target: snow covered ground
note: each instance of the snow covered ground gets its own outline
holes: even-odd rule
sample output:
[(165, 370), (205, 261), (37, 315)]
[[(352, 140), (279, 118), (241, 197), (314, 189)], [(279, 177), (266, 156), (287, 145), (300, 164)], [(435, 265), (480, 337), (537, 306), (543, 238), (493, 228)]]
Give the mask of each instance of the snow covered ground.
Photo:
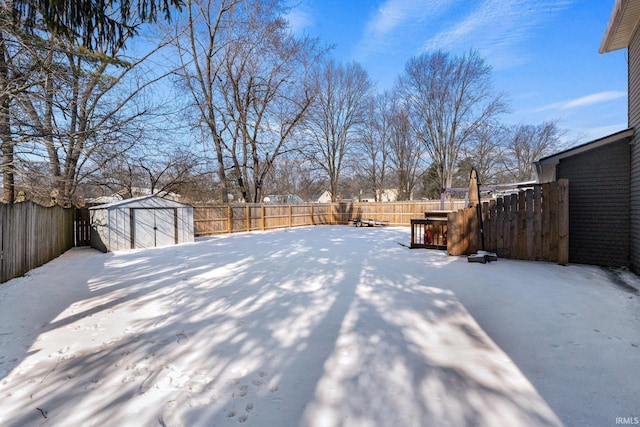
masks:
[(638, 278), (625, 272), (614, 274), (596, 267), (501, 260), (482, 266), (438, 251), (410, 250), (395, 242), (409, 243), (408, 228), (364, 228), (323, 226), (219, 236), (180, 246), (104, 254), (88, 249), (74, 249), (22, 278), (0, 285), (0, 426), (52, 425), (57, 426), (236, 426), (527, 426), (538, 425), (613, 426), (640, 416), (640, 299)]

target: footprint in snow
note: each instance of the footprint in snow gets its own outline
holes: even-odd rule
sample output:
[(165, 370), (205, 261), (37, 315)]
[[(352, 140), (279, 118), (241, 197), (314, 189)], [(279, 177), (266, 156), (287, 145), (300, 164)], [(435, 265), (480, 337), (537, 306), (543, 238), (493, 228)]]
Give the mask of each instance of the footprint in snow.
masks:
[(184, 345), (188, 343), (189, 339), (189, 337), (184, 333), (178, 333), (180, 334), (176, 334), (177, 339), (177, 343), (180, 345)]
[(234, 391), (232, 395), (233, 398), (239, 398), (244, 397), (247, 395), (248, 391), (248, 386), (246, 385), (241, 385), (238, 390)]

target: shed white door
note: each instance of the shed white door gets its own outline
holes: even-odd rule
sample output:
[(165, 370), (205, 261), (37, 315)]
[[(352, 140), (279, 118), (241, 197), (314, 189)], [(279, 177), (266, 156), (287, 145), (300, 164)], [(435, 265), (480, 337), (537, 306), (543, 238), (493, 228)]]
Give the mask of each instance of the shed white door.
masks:
[(134, 213), (133, 217), (134, 223), (134, 248), (147, 248), (171, 245), (175, 244), (176, 230), (176, 226), (174, 209), (134, 209)]

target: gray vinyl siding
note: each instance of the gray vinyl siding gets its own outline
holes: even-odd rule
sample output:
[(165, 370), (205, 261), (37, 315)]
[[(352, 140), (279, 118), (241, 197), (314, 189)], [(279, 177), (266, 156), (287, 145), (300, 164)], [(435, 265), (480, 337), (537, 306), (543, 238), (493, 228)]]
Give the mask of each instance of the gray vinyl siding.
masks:
[(636, 30), (630, 42), (628, 50), (628, 113), (629, 127), (636, 127), (640, 122), (640, 31)]
[(629, 140), (625, 139), (573, 156), (561, 160), (558, 166), (558, 179), (569, 178), (569, 261), (573, 263), (590, 264), (615, 267), (629, 266), (629, 239), (630, 218), (629, 207), (630, 149)]
[(632, 268), (636, 273), (640, 273), (640, 31), (637, 30), (631, 40), (628, 51), (629, 58), (628, 93), (628, 109), (629, 127), (636, 130), (634, 138), (631, 145), (631, 166), (630, 189), (630, 263)]

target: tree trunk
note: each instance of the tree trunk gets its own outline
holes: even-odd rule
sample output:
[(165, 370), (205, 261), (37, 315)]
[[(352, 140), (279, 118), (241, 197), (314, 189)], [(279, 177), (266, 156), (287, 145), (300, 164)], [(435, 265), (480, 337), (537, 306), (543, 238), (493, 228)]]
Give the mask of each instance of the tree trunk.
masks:
[(3, 185), (3, 202), (12, 204), (15, 200), (15, 184), (14, 143), (11, 131), (10, 118), (10, 109), (11, 99), (8, 86), (9, 78), (5, 41), (2, 33), (0, 31), (0, 142), (2, 145), (2, 163)]
[(215, 125), (210, 125), (215, 147), (217, 159), (218, 175), (220, 181), (221, 187), (221, 203), (229, 203), (229, 193), (227, 180), (225, 170), (221, 139), (217, 132)]

